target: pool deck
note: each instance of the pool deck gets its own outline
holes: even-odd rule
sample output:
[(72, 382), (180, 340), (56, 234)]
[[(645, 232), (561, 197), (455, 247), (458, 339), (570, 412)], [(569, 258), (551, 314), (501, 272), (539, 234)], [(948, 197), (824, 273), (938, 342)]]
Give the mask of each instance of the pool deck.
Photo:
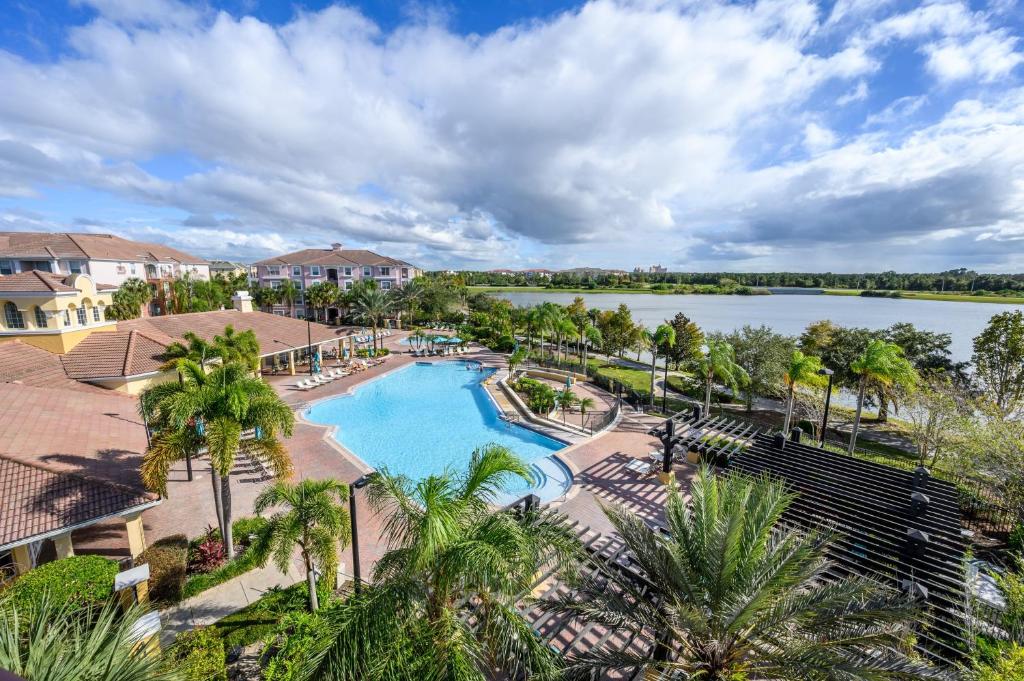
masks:
[[(572, 469), (576, 481), (565, 499), (553, 505), (601, 533), (612, 530), (601, 510), (601, 504), (621, 504), (653, 522), (662, 522), (666, 490), (654, 475), (640, 476), (623, 468), (633, 458), (647, 459), (647, 453), (658, 446), (657, 440), (645, 433), (658, 420), (641, 414), (626, 413), (615, 427), (591, 438), (568, 437), (564, 430), (550, 434), (571, 444), (556, 454)], [(194, 481), (187, 482), (184, 463), (176, 465), (171, 471), (166, 501), (143, 516), (148, 542), (179, 532), (191, 537), (201, 534), (215, 519), (207, 461), (194, 461)], [(330, 429), (297, 418), (293, 435), (285, 441), (294, 462), (295, 478), (333, 478), (351, 483), (366, 472), (366, 467), (333, 440)], [(300, 376), (270, 376), (266, 378), (288, 404), (299, 409), (310, 402), (346, 392), (364, 382), (417, 361), (443, 361), (449, 358), (413, 358), (399, 341), (405, 333), (397, 333), (385, 339), (386, 346), (394, 352), (383, 364), (309, 391), (301, 391), (290, 388)], [(372, 574), (372, 566), (388, 548), (381, 539), (381, 519), (374, 517), (361, 494), (356, 496), (362, 572), (364, 579)], [(248, 465), (237, 465), (231, 476), (233, 517), (251, 515), (255, 498), (270, 482)], [(451, 359), (473, 359), (500, 370), (505, 368), (505, 357), (473, 345), (474, 352)], [(116, 554), (116, 550), (107, 548), (122, 545), (115, 537), (121, 530), (111, 525), (108, 535), (101, 532), (90, 542), (96, 552)], [(693, 466), (676, 466), (677, 479), (684, 492), (695, 471)], [(342, 558), (346, 574), (352, 571), (351, 549), (345, 549)], [(496, 395), (501, 407), (511, 406), (503, 395)]]

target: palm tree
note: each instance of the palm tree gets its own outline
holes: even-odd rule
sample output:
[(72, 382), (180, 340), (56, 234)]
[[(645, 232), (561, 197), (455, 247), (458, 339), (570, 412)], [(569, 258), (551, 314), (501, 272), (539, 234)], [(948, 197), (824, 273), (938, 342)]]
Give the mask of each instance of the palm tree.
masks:
[(704, 414), (708, 415), (710, 408), (711, 396), (714, 380), (719, 379), (734, 392), (738, 391), (739, 387), (746, 384), (749, 379), (747, 372), (736, 363), (734, 348), (728, 342), (721, 340), (710, 340), (707, 345), (707, 351), (696, 363), (697, 372), (704, 380), (705, 388)]
[[(870, 579), (858, 577), (835, 581), (823, 578), (831, 566), (827, 557), (829, 536), (800, 531), (778, 523), (794, 497), (786, 493), (784, 483), (764, 477), (716, 477), (704, 466), (692, 485), (689, 505), (673, 483), (666, 508), (668, 534), (655, 529), (634, 513), (611, 505), (603, 510), (625, 544), (637, 572), (646, 576), (644, 589), (617, 570), (580, 571), (576, 590), (542, 607), (621, 632), (567, 659), (567, 679), (589, 679), (617, 673), (623, 677), (678, 678), (724, 681), (734, 679), (899, 679), (939, 677), (938, 671), (901, 653), (915, 611), (907, 597)], [(654, 655), (616, 648), (613, 640), (655, 633)]]
[(295, 303), (301, 294), (299, 288), (293, 280), (289, 279), (282, 279), (277, 290), (279, 301), (289, 306), (289, 316), (295, 318)]
[(211, 343), (191, 331), (186, 331), (182, 336), (185, 342), (175, 341), (168, 345), (163, 354), (165, 362), (161, 367), (161, 371), (168, 371), (177, 367), (179, 359), (187, 359), (205, 368), (206, 361), (221, 356), (221, 350), (215, 343)]
[(375, 566), (373, 583), (327, 615), (334, 633), (325, 652), (317, 656), (306, 677), (349, 681), (368, 679), (489, 679), (491, 670), (500, 668), (511, 678), (554, 679), (559, 658), (538, 639), (515, 604), (531, 587), (537, 572), (544, 564), (564, 564), (578, 552), (578, 543), (562, 518), (550, 511), (534, 509), (519, 513), (495, 512), (489, 502), (510, 478), (527, 478), (528, 467), (506, 448), (490, 445), (474, 453), (464, 474), (449, 471), (415, 482), (382, 469), (365, 487), (370, 508), (382, 517), (383, 537), (390, 549)]
[(124, 610), (113, 601), (88, 617), (73, 611), (70, 605), (58, 603), (56, 599), (44, 594), (28, 613), (12, 607), (0, 607), (0, 669), (9, 671), (28, 681), (48, 681), (82, 679), (93, 681), (168, 681), (180, 679), (178, 673), (147, 645), (141, 645), (136, 628), (145, 610), (137, 605)]
[(567, 387), (556, 394), (556, 401), (562, 413), (563, 419), (563, 424), (566, 420), (566, 411), (572, 407), (579, 400), (570, 388)]
[(822, 384), (823, 377), (820, 373), (822, 366), (819, 358), (812, 355), (806, 355), (799, 350), (794, 350), (790, 358), (783, 376), (783, 380), (786, 391), (786, 406), (783, 433), (788, 435), (795, 401), (795, 393), (798, 386), (803, 385), (817, 386)]
[(392, 309), (393, 301), (386, 292), (375, 287), (366, 286), (360, 288), (353, 297), (354, 316), (357, 321), (371, 325), (373, 332), (373, 350), (377, 351), (378, 330)]
[(174, 462), (198, 453), (204, 446), (210, 457), (213, 489), (219, 524), (228, 558), (234, 557), (232, 529), (230, 474), (239, 455), (268, 463), (277, 477), (285, 477), (291, 473), (291, 460), (276, 433), (291, 436), (294, 419), (293, 412), (267, 383), (253, 376), (248, 366), (235, 362), (223, 364), (206, 373), (200, 365), (182, 358), (178, 363), (181, 382), (157, 384), (146, 391), (146, 402), (153, 414), (157, 430), (144, 456), (141, 471), (143, 482), (148, 488), (166, 496), (168, 474)]
[(569, 339), (573, 337), (576, 332), (576, 328), (572, 321), (568, 318), (563, 316), (557, 322), (556, 330), (558, 334), (560, 343), (564, 343), (564, 358), (566, 363), (568, 363), (568, 349)]
[(586, 412), (595, 408), (596, 403), (594, 399), (590, 397), (583, 397), (578, 399), (577, 404), (581, 413), (581, 428), (585, 427)]
[(507, 360), (508, 364), (509, 379), (513, 376), (516, 368), (526, 360), (528, 353), (526, 349), (522, 347), (517, 347), (509, 356)]
[[(650, 405), (654, 406), (655, 386), (656, 362), (659, 350), (663, 347), (667, 349), (675, 344), (675, 330), (670, 324), (660, 324), (653, 333), (644, 328), (644, 337), (649, 345), (651, 356)], [(667, 381), (667, 351), (666, 353), (666, 383)]]
[(584, 330), (583, 357), (583, 364), (586, 369), (588, 365), (589, 346), (600, 347), (603, 341), (602, 335), (599, 329), (595, 326), (591, 325), (587, 325)]
[(319, 281), (309, 286), (305, 293), (305, 299), (308, 306), (314, 310), (314, 319), (319, 321), (319, 316), (316, 311), (322, 311), (325, 323), (327, 319), (327, 308), (337, 303), (340, 296), (340, 291), (337, 285), (332, 282), (326, 281)]
[(331, 579), (335, 576), (338, 562), (338, 550), (347, 545), (350, 539), (350, 519), (344, 504), (349, 498), (349, 488), (336, 480), (304, 480), (294, 485), (279, 481), (262, 492), (255, 501), (254, 510), (258, 516), (270, 508), (283, 505), (287, 509), (274, 514), (252, 547), (262, 567), (272, 558), (282, 574), (287, 572), (294, 548), (298, 546), (307, 574), (311, 612), (318, 609), (316, 566), (320, 567), (324, 575)]
[(410, 281), (401, 287), (394, 290), (393, 295), (395, 302), (395, 306), (397, 310), (399, 323), (401, 323), (401, 316), (402, 312), (408, 312), (414, 324), (416, 314), (422, 301), (426, 295), (426, 291), (425, 286), (419, 278)]
[(909, 361), (905, 358), (902, 348), (895, 344), (876, 339), (869, 342), (865, 350), (850, 366), (852, 372), (859, 376), (858, 398), (854, 421), (848, 448), (848, 453), (852, 455), (855, 449), (860, 424), (863, 405), (867, 388), (870, 383), (887, 388), (895, 384), (911, 389), (917, 380), (917, 373)]
[(254, 371), (259, 371), (260, 365), (259, 344), (254, 332), (250, 329), (242, 332), (236, 332), (232, 325), (226, 325), (223, 334), (214, 335), (213, 347), (224, 362), (239, 362), (250, 367)]
[(262, 287), (256, 286), (250, 292), (254, 302), (259, 310), (263, 310), (271, 308), (280, 298), (277, 290), (270, 287)]

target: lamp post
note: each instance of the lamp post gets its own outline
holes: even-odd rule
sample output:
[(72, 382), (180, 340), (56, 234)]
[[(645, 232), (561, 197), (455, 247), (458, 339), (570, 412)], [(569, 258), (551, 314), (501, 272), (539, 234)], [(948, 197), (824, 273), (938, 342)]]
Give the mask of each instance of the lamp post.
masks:
[(834, 371), (826, 368), (820, 368), (817, 373), (820, 375), (828, 377), (828, 381), (823, 419), (820, 441), (820, 447), (824, 449), (828, 421), (828, 417), (830, 406), (830, 401), (833, 383)]
[(350, 492), (349, 499), (352, 547), (354, 582), (354, 589), (357, 594), (360, 592), (361, 576), (357, 522), (357, 515), (355, 490), (363, 488), (369, 482), (370, 477), (376, 473), (370, 473), (359, 478), (350, 485)]

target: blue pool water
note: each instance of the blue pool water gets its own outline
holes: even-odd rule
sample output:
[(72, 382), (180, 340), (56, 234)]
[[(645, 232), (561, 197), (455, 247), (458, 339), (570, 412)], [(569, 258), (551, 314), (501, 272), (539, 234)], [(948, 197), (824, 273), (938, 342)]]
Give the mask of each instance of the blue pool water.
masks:
[(506, 490), (509, 501), (531, 491), (546, 501), (562, 496), (571, 484), (571, 474), (559, 460), (550, 455), (566, 445), (536, 432), (501, 420), (497, 409), (481, 384), (494, 370), (479, 371), (477, 363), (453, 361), (430, 364), (413, 364), (356, 388), (354, 395), (336, 397), (316, 403), (305, 412), (306, 419), (320, 424), (336, 426), (334, 436), (339, 443), (372, 467), (418, 479), (449, 469), (463, 471), (474, 449), (490, 443), (506, 446), (531, 465), (531, 485), (518, 480), (510, 481)]

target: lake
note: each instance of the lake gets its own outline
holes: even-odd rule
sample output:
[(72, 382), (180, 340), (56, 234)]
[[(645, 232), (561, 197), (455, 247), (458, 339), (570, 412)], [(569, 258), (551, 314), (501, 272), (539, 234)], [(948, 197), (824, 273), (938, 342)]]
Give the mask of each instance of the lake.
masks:
[(1024, 309), (1022, 305), (875, 298), (805, 294), (743, 296), (733, 295), (669, 295), (598, 293), (590, 294), (527, 292), (501, 292), (492, 295), (507, 299), (517, 306), (532, 306), (545, 300), (567, 306), (578, 294), (583, 297), (588, 308), (613, 310), (623, 303), (630, 308), (633, 318), (652, 328), (682, 311), (706, 331), (728, 332), (747, 324), (758, 326), (762, 324), (772, 327), (777, 332), (797, 337), (810, 322), (828, 319), (839, 325), (881, 329), (898, 322), (910, 322), (920, 329), (951, 334), (951, 352), (954, 361), (969, 361), (972, 353), (972, 339), (982, 330), (993, 315), (1009, 310)]

